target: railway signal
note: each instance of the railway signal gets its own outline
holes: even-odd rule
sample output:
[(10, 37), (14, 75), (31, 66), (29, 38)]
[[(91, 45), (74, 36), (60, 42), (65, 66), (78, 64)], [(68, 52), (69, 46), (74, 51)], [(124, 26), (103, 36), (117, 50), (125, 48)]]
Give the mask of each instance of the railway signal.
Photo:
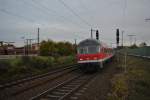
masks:
[(119, 45), (119, 29), (117, 29), (116, 32), (116, 38), (117, 48)]
[(99, 40), (99, 32), (100, 31), (96, 30), (96, 39)]
[(93, 39), (93, 31), (96, 32), (96, 39), (99, 40), (99, 31), (97, 30), (95, 30), (91, 28), (91, 39)]

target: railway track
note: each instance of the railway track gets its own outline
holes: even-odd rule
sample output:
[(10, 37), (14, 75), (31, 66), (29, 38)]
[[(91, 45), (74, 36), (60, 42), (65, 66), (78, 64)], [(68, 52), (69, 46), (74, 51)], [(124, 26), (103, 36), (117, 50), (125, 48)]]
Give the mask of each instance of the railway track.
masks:
[(4, 89), (7, 88), (20, 84), (33, 80), (47, 76), (53, 74), (63, 71), (67, 69), (70, 69), (74, 67), (74, 66), (78, 66), (76, 64), (75, 65), (71, 65), (64, 68), (60, 68), (47, 73), (39, 75), (29, 77), (18, 80), (7, 83), (0, 85), (0, 89)]
[(63, 82), (64, 83), (59, 84), (56, 86), (52, 88), (50, 88), (42, 93), (36, 96), (31, 98), (30, 100), (64, 100), (68, 99), (66, 100), (70, 99), (69, 100), (71, 99), (78, 98), (72, 95), (78, 95), (82, 94), (77, 92), (79, 92), (79, 90), (83, 89), (83, 88), (86, 84), (90, 82), (90, 80), (94, 78), (97, 75), (95, 74), (88, 75), (82, 74), (79, 75), (74, 77), (70, 79)]
[[(36, 76), (30, 77), (23, 79), (11, 82), (12, 83), (6, 83), (8, 84), (1, 85), (0, 90), (0, 94), (4, 93), (2, 94), (4, 95), (0, 95), (1, 98), (8, 96), (15, 96), (20, 94), (31, 89), (35, 88), (44, 84), (48, 82), (58, 78), (61, 77), (61, 76), (71, 72), (77, 69), (76, 66), (77, 66), (75, 63), (75, 65), (64, 67), (66, 68), (62, 68), (55, 70), (54, 70), (48, 73)], [(9, 91), (10, 89), (11, 91), (11, 92)]]

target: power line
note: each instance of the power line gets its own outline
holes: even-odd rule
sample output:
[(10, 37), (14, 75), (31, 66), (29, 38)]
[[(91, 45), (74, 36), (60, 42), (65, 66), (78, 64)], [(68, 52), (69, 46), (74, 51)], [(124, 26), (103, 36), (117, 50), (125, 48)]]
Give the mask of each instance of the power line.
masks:
[[(71, 19), (67, 18), (64, 16), (59, 15), (59, 17), (58, 14), (56, 11), (52, 10), (45, 6), (39, 3), (34, 0), (32, 0), (32, 3), (26, 2), (28, 1), (21, 0), (21, 3), (22, 1), (25, 5), (28, 4), (33, 5), (31, 7), (35, 8), (35, 7), (41, 10), (41, 12), (45, 14), (45, 13), (48, 14), (48, 12), (52, 14), (53, 14), (58, 15), (56, 17), (59, 18), (63, 19), (62, 18), (66, 20), (69, 20), (69, 22), (73, 22), (72, 23), (77, 25), (78, 26), (84, 27), (82, 25), (78, 24), (77, 23), (72, 21)], [(12, 12), (8, 11), (4, 9), (0, 9), (1, 12), (8, 14), (12, 16), (13, 16), (24, 19), (25, 20), (34, 23), (32, 22), (37, 22), (35, 20), (25, 17), (21, 15), (16, 14)], [(46, 9), (47, 12), (45, 12)], [(17, 1), (19, 0), (15, 0)], [(44, 25), (43, 23), (42, 25)]]
[(91, 26), (91, 24), (90, 24), (79, 15), (69, 6), (62, 0), (58, 0), (60, 3), (64, 5), (64, 7), (66, 7), (71, 13), (72, 11), (72, 15), (73, 14), (77, 17), (84, 23), (88, 26), (92, 27)]
[[(67, 19), (67, 21), (77, 25), (77, 26), (84, 27), (82, 25), (78, 24), (77, 23), (66, 17), (58, 14), (60, 14), (55, 11), (55, 10), (50, 9), (43, 4), (40, 3), (38, 3), (38, 1), (35, 1), (35, 0), (31, 0), (32, 2), (29, 3), (29, 2), (26, 1), (25, 0), (21, 0), (21, 1), (19, 0), (20, 2), (23, 2), (26, 5), (26, 4), (31, 5), (32, 8), (36, 8), (39, 9), (44, 15), (47, 14), (48, 16), (50, 14), (52, 15), (52, 14), (56, 16), (55, 18), (57, 18), (59, 20), (61, 19), (61, 21), (66, 22)], [(17, 0), (18, 1), (18, 0)], [(69, 21), (68, 20), (69, 20)]]
[[(53, 13), (50, 12), (44, 11), (48, 9), (44, 8), (43, 10), (43, 6), (39, 5), (38, 3), (33, 0), (31, 0), (30, 4), (28, 1), (22, 0), (15, 0), (21, 2), (25, 5), (27, 4), (28, 5), (33, 8), (35, 8), (39, 10), (41, 10), (39, 11), (43, 13), (43, 15), (47, 14), (48, 15)], [(46, 24), (41, 24), (44, 25)], [(40, 16), (41, 16), (41, 15), (40, 14)]]
[(0, 11), (6, 14), (20, 18), (21, 18), (29, 22), (36, 22), (34, 20), (27, 18), (21, 15), (16, 14), (5, 9), (0, 9)]
[[(30, 7), (39, 9), (45, 16), (45, 12), (44, 14), (45, 10), (41, 9), (41, 7), (40, 6), (35, 4), (36, 3), (32, 1), (32, 3), (26, 2), (28, 1), (22, 0), (20, 1), (21, 0), (17, 0), (15, 1), (19, 1), (23, 3), (26, 5), (26, 4), (30, 5)], [(47, 15), (47, 12), (46, 13)]]
[[(60, 19), (59, 20), (58, 18), (62, 18), (61, 19), (61, 21), (63, 20), (62, 17), (63, 18), (68, 20), (69, 19), (64, 17), (64, 16), (57, 15), (59, 14), (55, 11), (51, 9), (50, 9), (42, 4), (37, 2), (38, 1), (32, 0), (31, 0), (30, 4), (28, 1), (22, 0), (20, 1), (21, 0), (17, 0), (15, 1), (19, 1), (23, 3), (26, 5), (26, 4), (30, 5), (30, 7), (38, 9), (43, 13), (43, 15), (47, 14), (48, 15), (54, 15), (55, 14), (56, 15), (55, 19), (56, 18), (56, 16), (59, 21)], [(69, 22), (74, 22), (70, 20)], [(65, 21), (64, 20), (64, 22), (65, 22)], [(79, 27), (79, 24), (78, 25)]]
[(77, 24), (79, 26), (81, 25), (74, 22), (70, 19), (62, 15), (60, 15), (54, 10), (50, 9), (44, 5), (40, 3), (36, 2), (38, 1), (33, 0), (31, 1), (35, 3), (33, 4), (35, 4), (39, 7), (46, 10), (50, 13), (52, 13), (56, 15), (56, 17), (58, 17), (62, 19), (63, 18), (65, 20), (70, 20), (68, 21), (74, 24)]

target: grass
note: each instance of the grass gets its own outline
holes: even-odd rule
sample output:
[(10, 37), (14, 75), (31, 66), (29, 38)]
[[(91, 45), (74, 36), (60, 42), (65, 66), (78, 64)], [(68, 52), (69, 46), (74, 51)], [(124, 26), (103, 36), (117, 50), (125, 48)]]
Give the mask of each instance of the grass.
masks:
[[(116, 75), (114, 75), (112, 80), (111, 81), (111, 92), (108, 96), (108, 100), (150, 100), (150, 91), (149, 93), (150, 87), (150, 60), (129, 56), (127, 58), (127, 70), (125, 74), (124, 69), (122, 66), (118, 66), (122, 68), (122, 72)], [(119, 65), (123, 64), (123, 55), (122, 57), (121, 55), (122, 59), (119, 63)]]
[(36, 57), (26, 57), (28, 56), (20, 58), (5, 60), (0, 60), (0, 84), (14, 80), (33, 75), (41, 74), (49, 71), (55, 68), (60, 67), (61, 64), (65, 65), (70, 64), (75, 62), (75, 60), (73, 56), (59, 57), (56, 58), (52, 57), (44, 57), (40, 56)]

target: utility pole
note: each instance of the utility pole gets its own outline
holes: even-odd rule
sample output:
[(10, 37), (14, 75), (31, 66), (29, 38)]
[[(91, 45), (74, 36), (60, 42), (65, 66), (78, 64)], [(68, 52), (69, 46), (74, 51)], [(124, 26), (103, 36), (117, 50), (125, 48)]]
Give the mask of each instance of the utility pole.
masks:
[(93, 31), (91, 27), (91, 38), (93, 38), (93, 36), (92, 31)]
[[(32, 50), (32, 40), (35, 40), (33, 39), (26, 39), (27, 43), (26, 41), (27, 45), (27, 56)], [(30, 47), (29, 48), (29, 46), (30, 46)]]
[(76, 46), (76, 40), (78, 39), (74, 39), (75, 43)]
[(37, 47), (38, 45), (38, 49), (37, 53), (39, 56), (40, 50), (39, 52), (40, 48), (40, 38), (39, 34), (40, 28), (38, 28), (38, 34), (37, 41), (38, 39), (37, 43), (38, 41)]
[(76, 44), (77, 39), (74, 39), (75, 43), (75, 53), (77, 53), (77, 42)]
[(39, 32), (40, 28), (38, 28), (38, 35), (37, 39), (38, 43), (38, 47), (39, 47), (40, 37), (39, 36)]
[(29, 39), (26, 39), (26, 55), (30, 54), (29, 53)]
[(122, 48), (123, 46), (123, 35), (124, 31), (122, 31)]
[(20, 38), (23, 39), (24, 44), (23, 48), (24, 46), (23, 51), (23, 55), (25, 55), (25, 49), (26, 51), (25, 47), (26, 43), (25, 42), (25, 37), (24, 36)]

